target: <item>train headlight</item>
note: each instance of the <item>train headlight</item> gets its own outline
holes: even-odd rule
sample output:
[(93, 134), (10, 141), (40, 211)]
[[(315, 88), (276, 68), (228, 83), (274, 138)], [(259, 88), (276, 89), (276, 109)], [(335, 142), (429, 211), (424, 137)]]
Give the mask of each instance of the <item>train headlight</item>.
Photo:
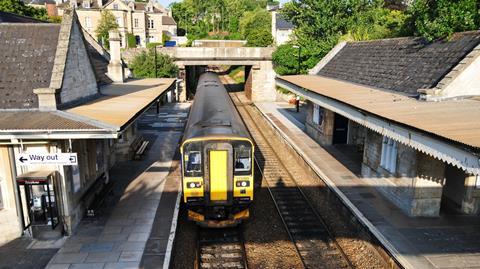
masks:
[(250, 186), (250, 182), (248, 181), (237, 181), (236, 183), (236, 187), (246, 187)]
[(201, 188), (202, 185), (201, 182), (189, 182), (191, 183), (187, 183), (188, 188)]

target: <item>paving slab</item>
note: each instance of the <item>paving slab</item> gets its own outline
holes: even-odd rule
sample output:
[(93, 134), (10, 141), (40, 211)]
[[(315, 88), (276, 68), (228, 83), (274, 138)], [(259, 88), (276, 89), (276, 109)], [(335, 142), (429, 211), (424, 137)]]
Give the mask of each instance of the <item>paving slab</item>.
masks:
[[(147, 242), (153, 230), (163, 229), (165, 234), (170, 234), (172, 223), (163, 222), (163, 227), (151, 229), (160, 212), (167, 210), (172, 215), (167, 217), (171, 222), (178, 200), (167, 199), (174, 191), (176, 197), (180, 192), (180, 180), (176, 177), (170, 179), (172, 161), (178, 149), (178, 144), (182, 134), (177, 129), (185, 123), (189, 106), (188, 104), (170, 104), (161, 108), (162, 117), (158, 117), (153, 110), (147, 112), (138, 122), (138, 127), (144, 138), (150, 140), (150, 146), (142, 160), (117, 163), (110, 171), (110, 178), (115, 181), (114, 192), (117, 196), (116, 200), (108, 205), (104, 214), (97, 219), (85, 219), (79, 226), (76, 233), (69, 238), (58, 252), (50, 261), (47, 268), (139, 268)], [(175, 124), (162, 124), (162, 122), (171, 119), (170, 114), (175, 118)], [(163, 248), (165, 252), (161, 253), (164, 257), (167, 248)], [(163, 218), (166, 214), (160, 214)]]
[(380, 193), (376, 189), (368, 179), (359, 177), (350, 170), (352, 161), (350, 157), (335, 149), (322, 147), (318, 144), (304, 132), (303, 116), (293, 117), (291, 109), (285, 109), (289, 105), (271, 102), (255, 104), (265, 117), (282, 135), (292, 146), (326, 182), (330, 188), (342, 196), (345, 202), (358, 217), (389, 250), (405, 268), (431, 268), (435, 269), (444, 268), (480, 268), (480, 216), (443, 215), (436, 218), (412, 218), (407, 216)]

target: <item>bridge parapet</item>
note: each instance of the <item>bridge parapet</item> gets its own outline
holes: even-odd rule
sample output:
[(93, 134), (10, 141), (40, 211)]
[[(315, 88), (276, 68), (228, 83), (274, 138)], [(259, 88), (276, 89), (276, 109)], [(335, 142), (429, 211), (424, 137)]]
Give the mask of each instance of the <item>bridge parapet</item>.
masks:
[(228, 61), (234, 60), (241, 61), (271, 61), (274, 48), (248, 47), (178, 47), (171, 48), (158, 48), (157, 51), (158, 52), (170, 55), (178, 61), (187, 61), (191, 60), (195, 61), (202, 60), (214, 60), (219, 61), (223, 60)]

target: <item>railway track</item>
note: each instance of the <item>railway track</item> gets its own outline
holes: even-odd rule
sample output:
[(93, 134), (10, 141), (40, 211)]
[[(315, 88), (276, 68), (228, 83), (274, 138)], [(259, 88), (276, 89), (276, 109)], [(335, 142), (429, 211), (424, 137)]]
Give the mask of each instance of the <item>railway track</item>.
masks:
[(246, 269), (247, 265), (244, 244), (241, 227), (236, 228), (218, 229), (205, 229), (199, 228), (197, 241), (198, 245), (197, 247), (198, 253), (195, 268), (201, 269), (220, 268), (225, 268)]
[(257, 125), (262, 121), (261, 116), (256, 113), (250, 112), (253, 108), (243, 103), (236, 93), (231, 93), (232, 98), (238, 110), (245, 122), (256, 144), (255, 161), (268, 185), (269, 191), (285, 227), (300, 256), (305, 268), (351, 268), (353, 267), (347, 257), (330, 232), (322, 218), (316, 211), (297, 184), (294, 178), (273, 149), (276, 145), (271, 145), (265, 134), (265, 129)]

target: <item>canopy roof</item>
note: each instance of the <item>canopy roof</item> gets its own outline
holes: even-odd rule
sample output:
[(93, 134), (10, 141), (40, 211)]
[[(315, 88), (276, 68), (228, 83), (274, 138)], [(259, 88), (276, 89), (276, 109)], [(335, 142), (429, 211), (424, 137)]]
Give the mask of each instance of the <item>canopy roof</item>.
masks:
[(82, 105), (66, 110), (68, 112), (80, 116), (89, 118), (93, 120), (98, 121), (116, 128), (118, 131), (122, 129), (154, 103), (157, 99), (174, 85), (175, 78), (164, 78), (160, 79), (150, 79), (132, 80), (122, 84), (111, 84), (101, 89), (101, 93), (105, 96)]
[(375, 88), (347, 82), (317, 75), (297, 75), (295, 76), (283, 76), (278, 79), (294, 84), (304, 89), (338, 101), (354, 107), (358, 109), (381, 117), (402, 124), (451, 140), (476, 148), (480, 148), (480, 100), (476, 99), (451, 100), (439, 102), (423, 102), (396, 92), (382, 90)]

